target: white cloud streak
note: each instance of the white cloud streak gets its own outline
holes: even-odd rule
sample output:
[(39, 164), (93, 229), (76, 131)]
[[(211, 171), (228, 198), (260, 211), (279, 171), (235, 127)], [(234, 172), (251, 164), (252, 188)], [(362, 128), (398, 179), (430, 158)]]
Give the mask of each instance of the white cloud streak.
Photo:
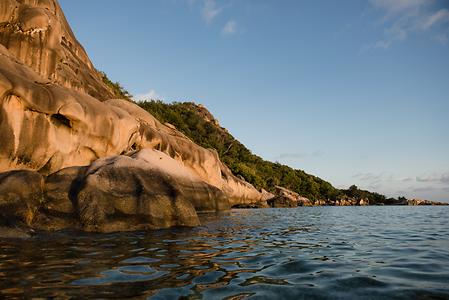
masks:
[(282, 153), (275, 157), (274, 160), (293, 159), (300, 159), (308, 157), (321, 157), (324, 155), (322, 151), (318, 150), (316, 150), (312, 152), (298, 152)]
[(137, 102), (142, 102), (148, 100), (163, 100), (163, 96), (162, 98), (154, 89), (152, 89), (147, 92), (142, 94), (137, 94), (137, 95), (133, 97), (133, 100)]
[(405, 12), (409, 13), (420, 9), (421, 7), (429, 5), (434, 2), (431, 0), (370, 0), (370, 2), (373, 6), (386, 12), (386, 17), (391, 17), (398, 14), (402, 14)]
[(236, 33), (237, 31), (237, 23), (235, 21), (231, 20), (224, 25), (224, 26), (222, 30), (223, 35), (224, 34), (231, 35)]
[(378, 11), (382, 12), (382, 17), (380, 22), (384, 27), (383, 37), (366, 48), (388, 49), (394, 44), (406, 40), (411, 34), (422, 33), (433, 35), (433, 39), (443, 44), (447, 44), (449, 37), (449, 10), (445, 8), (439, 10), (435, 5), (435, 0), (370, 0), (370, 4)]
[(419, 182), (432, 182), (436, 183), (449, 184), (449, 172), (445, 172), (447, 173), (437, 174), (433, 174), (425, 176), (420, 176), (416, 177), (416, 181)]
[(424, 173), (417, 176), (397, 176), (394, 174), (386, 171), (381, 173), (361, 172), (352, 176), (354, 182), (350, 184), (355, 184), (363, 189), (366, 189), (395, 197), (400, 196), (405, 196), (409, 198), (423, 198), (432, 200), (445, 201), (449, 201), (449, 172), (440, 172)]
[(209, 24), (210, 23), (214, 20), (214, 18), (222, 12), (222, 8), (218, 7), (216, 1), (214, 0), (204, 0), (203, 2), (202, 13), (202, 17), (205, 22)]
[(449, 22), (449, 10), (447, 9), (440, 9), (440, 10), (429, 16), (427, 18), (422, 24), (421, 27), (423, 29), (428, 29), (434, 25), (438, 23), (444, 23)]

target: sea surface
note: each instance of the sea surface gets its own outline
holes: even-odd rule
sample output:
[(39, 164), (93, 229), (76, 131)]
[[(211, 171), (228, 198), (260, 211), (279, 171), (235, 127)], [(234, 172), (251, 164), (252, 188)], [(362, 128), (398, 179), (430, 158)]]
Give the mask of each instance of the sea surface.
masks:
[(145, 232), (106, 234), (88, 234), (76, 232), (40, 233), (30, 240), (0, 240), (0, 298), (84, 298), (186, 299), (449, 299), (449, 207), (422, 207), (386, 206), (382, 207), (301, 207), (293, 209), (263, 209), (233, 210), (225, 213), (201, 215), (202, 226), (195, 228), (183, 228)]

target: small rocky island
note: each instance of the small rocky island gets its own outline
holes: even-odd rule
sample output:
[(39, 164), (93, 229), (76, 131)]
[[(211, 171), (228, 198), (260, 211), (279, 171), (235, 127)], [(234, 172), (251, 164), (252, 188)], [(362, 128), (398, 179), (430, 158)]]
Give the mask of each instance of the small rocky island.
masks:
[[(319, 205), (364, 205), (375, 204), (364, 198), (341, 197), (337, 200), (321, 199), (310, 200), (280, 185), (268, 192), (249, 183), (250, 179), (237, 175), (221, 160), (218, 151), (200, 146), (174, 125), (160, 121), (146, 110), (120, 94), (106, 76), (95, 69), (84, 49), (76, 39), (59, 5), (56, 0), (25, 1), (1, 0), (0, 8), (0, 236), (26, 236), (31, 229), (46, 230), (76, 229), (85, 231), (102, 232), (156, 229), (174, 226), (195, 226), (199, 224), (198, 212), (227, 210), (233, 207), (289, 207)], [(203, 106), (196, 106), (196, 114), (219, 128), (215, 119)], [(408, 200), (391, 204), (427, 205), (436, 203), (416, 200)]]

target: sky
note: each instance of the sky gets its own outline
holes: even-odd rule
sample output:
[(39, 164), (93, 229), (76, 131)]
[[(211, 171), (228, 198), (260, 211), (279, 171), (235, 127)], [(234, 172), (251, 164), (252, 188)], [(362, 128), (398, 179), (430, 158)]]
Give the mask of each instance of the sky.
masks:
[(137, 0), (121, 1), (99, 0), (59, 0), (75, 34), (86, 50), (97, 69), (106, 72), (111, 79), (119, 82), (138, 99), (155, 98), (165, 101), (194, 101), (205, 105), (228, 130), (254, 153), (268, 160), (276, 161), (321, 177), (340, 189), (353, 185), (395, 197), (421, 198), (449, 202), (449, 0), (205, 0)]

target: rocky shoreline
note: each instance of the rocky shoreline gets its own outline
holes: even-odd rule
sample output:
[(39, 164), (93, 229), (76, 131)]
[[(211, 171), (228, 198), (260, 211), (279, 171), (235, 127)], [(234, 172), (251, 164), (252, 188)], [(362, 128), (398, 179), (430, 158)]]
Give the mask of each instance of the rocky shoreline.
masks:
[[(371, 205), (366, 199), (340, 199), (332, 203), (324, 200), (312, 201), (279, 186), (274, 194), (258, 190), (242, 178), (235, 176), (220, 159), (216, 150), (201, 147), (171, 125), (161, 123), (152, 115), (128, 99), (115, 99), (120, 97), (103, 74), (96, 70), (82, 46), (76, 39), (57, 1), (1, 0), (0, 8), (0, 236), (11, 237), (28, 236), (30, 231), (73, 229), (91, 232), (106, 232), (155, 229), (176, 226), (199, 226), (198, 212), (226, 210), (241, 207), (290, 207), (320, 205)], [(199, 114), (218, 127), (218, 121), (203, 107), (199, 107)], [(428, 201), (412, 200), (407, 205), (425, 205), (436, 204)]]
[[(274, 195), (263, 190), (266, 199), (251, 203), (231, 205), (228, 197), (219, 189), (202, 181), (200, 178), (194, 177), (177, 161), (157, 150), (147, 149), (139, 151), (134, 151), (125, 155), (115, 156), (97, 160), (89, 166), (66, 168), (45, 177), (34, 170), (16, 170), (0, 173), (0, 237), (9, 238), (29, 238), (34, 230), (54, 231), (68, 229), (92, 232), (106, 232), (147, 230), (183, 226), (190, 227), (200, 225), (197, 213), (222, 211), (234, 208), (293, 208), (303, 206), (362, 206), (371, 205), (364, 199), (346, 199), (330, 203), (323, 201), (314, 202), (282, 187), (278, 187)], [(393, 205), (449, 205), (444, 203), (425, 200), (412, 199)]]
[[(270, 196), (264, 203), (257, 204), (237, 206), (233, 208), (292, 208), (304, 206), (383, 206), (386, 204), (380, 203), (370, 203), (369, 199), (363, 198), (358, 199), (356, 198), (345, 197), (334, 201), (324, 200), (311, 201), (311, 200), (283, 187), (277, 186), (275, 193)], [(416, 206), (445, 205), (449, 205), (449, 203), (418, 199), (405, 199), (403, 200), (399, 200), (393, 203), (385, 205)]]
[(196, 211), (220, 211), (236, 205), (263, 202), (263, 195), (250, 184), (234, 175), (220, 160), (216, 151), (200, 147), (176, 129), (161, 123), (150, 114), (128, 99), (115, 99), (120, 96), (104, 75), (95, 69), (87, 54), (75, 37), (57, 1), (5, 0), (0, 3), (0, 226), (12, 228), (20, 227), (43, 230), (56, 230), (70, 228), (88, 231), (103, 232), (165, 228), (173, 226), (194, 226), (199, 224)]

